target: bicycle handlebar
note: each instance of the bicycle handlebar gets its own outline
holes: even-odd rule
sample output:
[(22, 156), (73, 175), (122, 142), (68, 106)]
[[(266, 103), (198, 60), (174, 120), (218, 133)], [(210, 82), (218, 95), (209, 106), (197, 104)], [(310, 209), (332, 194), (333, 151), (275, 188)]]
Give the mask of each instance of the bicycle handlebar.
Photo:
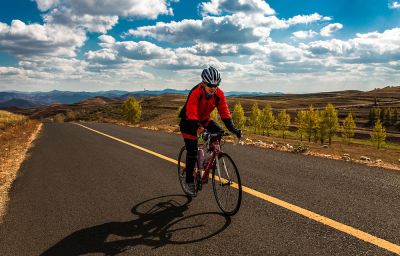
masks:
[(221, 136), (221, 137), (225, 136), (229, 136), (230, 134), (226, 132), (221, 132), (217, 133), (210, 133), (210, 136), (215, 137)]

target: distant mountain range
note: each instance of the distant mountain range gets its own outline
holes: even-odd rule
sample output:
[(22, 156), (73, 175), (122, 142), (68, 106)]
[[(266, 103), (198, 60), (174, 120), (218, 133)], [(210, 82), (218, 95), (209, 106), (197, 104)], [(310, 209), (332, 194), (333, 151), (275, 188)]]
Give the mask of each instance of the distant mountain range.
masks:
[[(61, 91), (55, 90), (48, 92), (28, 92), (10, 91), (0, 92), (0, 108), (16, 107), (23, 108), (30, 108), (58, 103), (65, 104), (72, 104), (91, 98), (100, 96), (115, 99), (123, 100), (131, 95), (140, 98), (150, 96), (154, 96), (166, 94), (188, 94), (190, 90), (163, 89), (165, 90), (155, 90), (133, 91), (134, 92), (116, 90), (92, 92), (81, 92)], [(279, 92), (266, 93), (262, 92), (244, 92), (232, 91), (230, 92), (225, 92), (225, 96), (241, 96), (245, 95), (250, 96), (256, 96), (274, 94), (283, 94)]]

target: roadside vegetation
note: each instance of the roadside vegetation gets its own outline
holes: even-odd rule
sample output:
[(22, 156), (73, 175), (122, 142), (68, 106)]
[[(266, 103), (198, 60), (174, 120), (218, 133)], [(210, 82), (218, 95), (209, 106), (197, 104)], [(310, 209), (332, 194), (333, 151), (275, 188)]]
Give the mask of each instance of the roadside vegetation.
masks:
[[(311, 154), (315, 153), (327, 157), (336, 158), (353, 161), (362, 159), (370, 159), (370, 162), (381, 160), (400, 166), (400, 99), (399, 95), (400, 87), (388, 87), (367, 92), (350, 91), (299, 95), (279, 95), (242, 97), (231, 97), (227, 98), (234, 123), (244, 131), (245, 137), (250, 139), (245, 143), (282, 150)], [(55, 122), (88, 121), (107, 122), (124, 125), (130, 125), (157, 130), (162, 130), (179, 133), (179, 113), (186, 100), (186, 95), (166, 95), (141, 97), (137, 95), (120, 100), (97, 97), (74, 104), (68, 105), (54, 105), (32, 111), (33, 118)], [(211, 113), (213, 119), (223, 126), (217, 111)]]
[(6, 130), (7, 128), (21, 124), (22, 124), (27, 121), (27, 118), (25, 116), (21, 115), (14, 114), (6, 111), (0, 110), (0, 132)]
[[(344, 160), (358, 160), (372, 162), (371, 157), (375, 159), (375, 163), (381, 163), (383, 159), (387, 161), (388, 159), (391, 164), (400, 165), (400, 145), (396, 143), (387, 143), (385, 124), (388, 126), (395, 124), (400, 121), (397, 109), (391, 110), (381, 110), (374, 108), (373, 113), (380, 113), (370, 115), (374, 126), (371, 132), (369, 132), (369, 140), (353, 138), (357, 127), (355, 118), (350, 111), (342, 121), (339, 118), (338, 112), (332, 104), (328, 103), (323, 109), (317, 110), (311, 105), (305, 110), (292, 111), (292, 118), (284, 108), (278, 111), (272, 111), (270, 105), (266, 105), (262, 110), (258, 108), (258, 102), (254, 103), (248, 116), (245, 116), (244, 111), (239, 101), (234, 107), (232, 115), (235, 123), (239, 120), (248, 120), (240, 126), (246, 131), (246, 135), (261, 146), (279, 148), (278, 143), (283, 145), (284, 150), (303, 153), (310, 150), (314, 151), (323, 156), (334, 158), (340, 158)], [(293, 119), (294, 125), (290, 127)], [(382, 122), (380, 118), (387, 120)], [(273, 146), (268, 146), (269, 142)], [(386, 114), (381, 115), (382, 111)]]
[[(334, 141), (338, 141), (339, 136), (343, 142), (348, 144), (357, 142), (353, 140), (354, 135), (357, 128), (356, 122), (351, 111), (341, 123), (339, 120), (338, 112), (332, 104), (328, 103), (324, 109), (320, 110), (316, 110), (312, 105), (306, 110), (299, 110), (294, 113), (294, 125), (289, 132), (289, 128), (293, 119), (284, 108), (278, 112), (274, 113), (269, 105), (266, 105), (263, 110), (259, 110), (257, 102), (253, 104), (249, 116), (245, 116), (244, 111), (239, 101), (234, 107), (233, 116), (234, 123), (240, 123), (240, 127), (248, 132), (265, 136), (275, 136), (279, 133), (283, 139), (288, 138), (298, 138), (301, 142), (305, 141), (330, 145)], [(371, 121), (374, 125), (373, 129), (370, 133), (370, 141), (377, 149), (385, 147), (386, 135), (386, 131), (384, 124), (390, 125), (400, 121), (397, 109), (392, 112), (397, 113), (388, 117), (390, 121), (382, 122), (379, 116), (371, 115)]]
[(136, 99), (132, 97), (128, 97), (128, 98), (122, 105), (122, 112), (125, 119), (127, 121), (132, 124), (136, 124), (140, 122), (141, 117), (142, 109), (140, 102), (136, 100)]
[(40, 130), (41, 124), (37, 121), (30, 120), (24, 116), (15, 114), (5, 111), (0, 110), (0, 222), (4, 211), (7, 200), (8, 191), (15, 178), (20, 165), (26, 156), (27, 151), (33, 140)]

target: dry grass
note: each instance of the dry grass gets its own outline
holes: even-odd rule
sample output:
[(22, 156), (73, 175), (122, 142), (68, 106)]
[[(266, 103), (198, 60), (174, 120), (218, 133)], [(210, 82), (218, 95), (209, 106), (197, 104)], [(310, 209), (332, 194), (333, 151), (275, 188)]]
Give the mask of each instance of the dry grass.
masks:
[[(268, 137), (266, 136), (252, 134), (247, 132), (245, 136), (255, 141), (262, 141), (269, 145), (276, 143), (279, 147), (274, 147), (279, 150), (287, 150), (286, 145), (288, 144), (294, 146), (301, 144), (306, 146), (310, 149), (306, 154), (333, 159), (342, 159), (344, 154), (349, 154), (352, 162), (362, 163), (373, 166), (378, 166), (390, 169), (400, 170), (400, 147), (390, 147), (378, 149), (372, 145), (368, 145), (362, 140), (353, 140), (353, 142), (349, 144), (344, 143), (340, 141), (340, 138), (335, 139), (332, 144), (324, 147), (319, 143), (315, 143), (291, 138), (283, 139), (281, 137), (273, 136)], [(359, 160), (361, 156), (369, 157), (370, 161), (365, 161)]]
[(53, 119), (54, 122), (59, 123), (63, 123), (65, 120), (65, 115), (60, 113), (58, 114), (56, 114)]
[[(306, 141), (301, 142), (298, 138), (291, 137), (284, 139), (275, 132), (270, 137), (252, 133), (252, 132), (246, 130), (244, 133), (245, 137), (258, 144), (266, 143), (265, 147), (278, 150), (287, 151), (287, 144), (294, 146), (301, 144), (305, 145), (309, 148), (308, 155), (312, 155), (320, 157), (335, 159), (341, 159), (344, 154), (349, 154), (352, 162), (361, 163), (374, 166), (378, 166), (390, 169), (400, 170), (400, 145), (396, 144), (386, 145), (386, 147), (378, 150), (366, 140), (358, 140), (354, 139), (350, 144), (343, 143), (340, 138), (335, 138), (332, 144), (327, 147), (322, 147), (320, 143), (310, 143)], [(143, 121), (137, 126), (147, 129), (164, 131), (169, 132), (179, 132), (179, 119), (176, 114), (176, 111), (168, 111), (164, 110), (152, 111), (153, 117)], [(361, 161), (360, 156), (366, 156), (370, 158), (370, 161)], [(124, 122), (112, 122), (117, 124), (124, 125)]]
[[(5, 129), (0, 131), (0, 223), (5, 211), (8, 198), (8, 193), (11, 186), (16, 177), (21, 164), (26, 157), (26, 153), (39, 132), (41, 128), (42, 124), (36, 121), (31, 121), (31, 120), (19, 117), (7, 117), (7, 126)], [(0, 113), (4, 116), (10, 116), (6, 113)], [(2, 125), (6, 123), (3, 120)]]
[(17, 125), (25, 122), (27, 119), (25, 116), (14, 114), (6, 111), (0, 110), (0, 132), (6, 130), (8, 127)]

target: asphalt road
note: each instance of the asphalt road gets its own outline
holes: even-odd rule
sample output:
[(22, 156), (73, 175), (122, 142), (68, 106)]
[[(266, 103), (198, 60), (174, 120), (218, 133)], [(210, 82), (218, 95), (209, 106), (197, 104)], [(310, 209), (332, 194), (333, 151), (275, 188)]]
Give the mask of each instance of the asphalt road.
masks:
[[(395, 255), (395, 253), (266, 201), (245, 193), (239, 213), (231, 218), (225, 218), (220, 212), (213, 195), (210, 182), (196, 198), (190, 201), (184, 196), (178, 182), (175, 164), (73, 124), (45, 124), (28, 158), (24, 163), (12, 188), (7, 213), (0, 227), (0, 255)], [(245, 186), (280, 199), (368, 233), (396, 245), (400, 245), (400, 173), (356, 164), (262, 149), (249, 146), (233, 146), (227, 143), (223, 149), (234, 158), (239, 168)], [(183, 141), (179, 135), (105, 124), (85, 123), (89, 127), (172, 158), (176, 158)]]

